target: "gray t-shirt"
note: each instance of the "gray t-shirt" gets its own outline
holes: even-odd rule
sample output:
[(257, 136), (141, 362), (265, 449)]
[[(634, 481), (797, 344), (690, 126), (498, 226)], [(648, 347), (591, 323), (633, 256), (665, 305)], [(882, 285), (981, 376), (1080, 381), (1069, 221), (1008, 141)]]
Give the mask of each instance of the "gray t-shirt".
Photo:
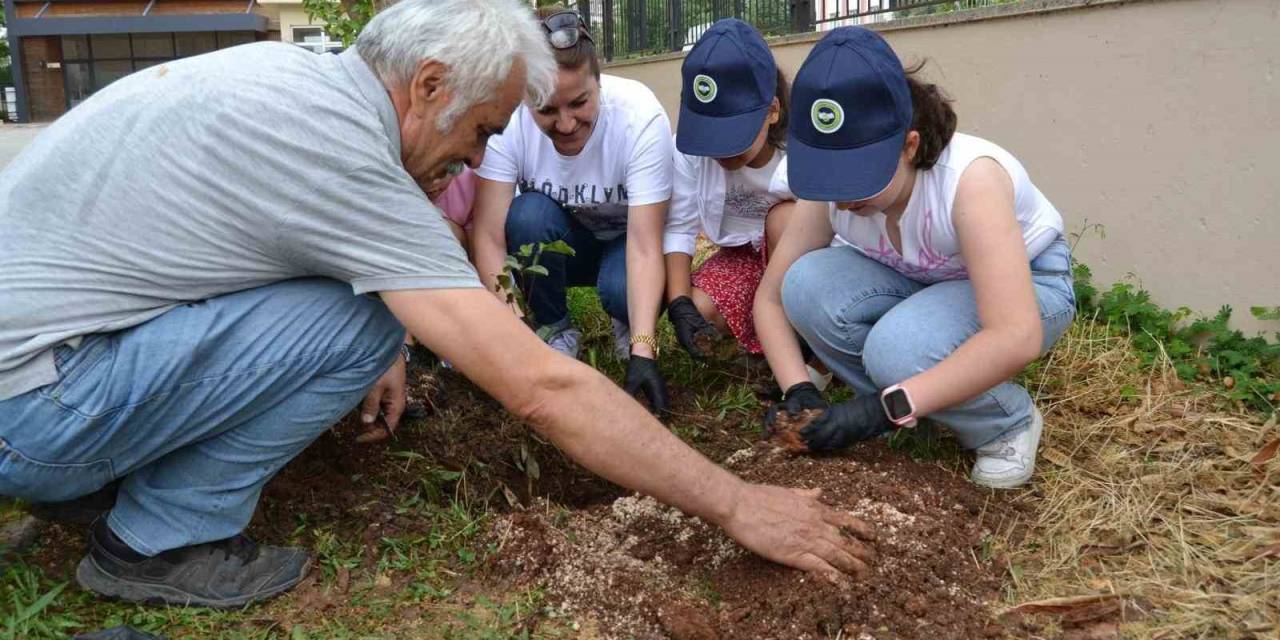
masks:
[(318, 55), (285, 43), (256, 43), (152, 67), (111, 84), (43, 131), (0, 175), (0, 401), (57, 380), (51, 348), (78, 342), (79, 336), (133, 327), (182, 304), (298, 277), (323, 276), (350, 283), (355, 294), (381, 290), (480, 287), (480, 281), (439, 213), (401, 165), (398, 120), (386, 91), (353, 48), (340, 55)]

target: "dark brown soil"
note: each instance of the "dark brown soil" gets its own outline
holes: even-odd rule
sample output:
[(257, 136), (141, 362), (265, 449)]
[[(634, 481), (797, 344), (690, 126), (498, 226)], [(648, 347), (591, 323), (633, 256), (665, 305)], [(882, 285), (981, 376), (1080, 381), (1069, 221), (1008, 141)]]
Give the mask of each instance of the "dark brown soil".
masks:
[[(435, 484), (439, 502), (456, 496), (498, 513), (487, 540), (476, 545), (496, 549), (474, 583), (482, 592), (505, 593), (513, 586), (543, 588), (548, 602), (606, 638), (674, 638), (680, 640), (723, 638), (929, 638), (978, 638), (1007, 633), (992, 620), (989, 602), (996, 600), (1000, 571), (981, 553), (984, 528), (993, 528), (1006, 507), (953, 473), (936, 466), (917, 463), (878, 442), (860, 445), (847, 454), (827, 457), (797, 456), (766, 442), (742, 448), (758, 432), (759, 412), (713, 417), (695, 408), (695, 394), (674, 388), (673, 405), (684, 433), (698, 448), (751, 481), (824, 489), (824, 499), (878, 527), (877, 560), (868, 579), (839, 586), (750, 556), (716, 528), (592, 476), (508, 415), (486, 395), (449, 370), (439, 373), (446, 394), (425, 387), (419, 371), (410, 393), (421, 402), (429, 397), (435, 415), (406, 423), (382, 443), (357, 443), (362, 430), (354, 413), (324, 435), (268, 484), (249, 533), (267, 543), (298, 542), (299, 522), (325, 527), (366, 548), (361, 566), (329, 580), (314, 576), (276, 608), (290, 623), (314, 616), (339, 615), (347, 584), (372, 580), (379, 539), (427, 534), (433, 523), (396, 513), (395, 498), (417, 494), (436, 470), (450, 472)], [(33, 559), (56, 576), (69, 576), (83, 551), (83, 530), (53, 526)], [(394, 575), (388, 591), (402, 587)]]
[(799, 432), (823, 414), (822, 410), (816, 409), (802, 410), (798, 415), (793, 415), (783, 410), (779, 410), (772, 426), (770, 436), (771, 440), (778, 445), (793, 453), (803, 453), (808, 452), (808, 447)]
[(694, 336), (694, 345), (704, 353), (709, 359), (717, 361), (727, 361), (738, 357), (742, 352), (736, 339), (731, 335), (727, 335), (716, 331), (699, 333)]
[[(432, 415), (423, 420), (404, 423), (388, 439), (362, 444), (358, 438), (367, 431), (360, 424), (357, 410), (321, 437), (266, 486), (251, 532), (266, 539), (285, 537), (297, 526), (296, 515), (304, 512), (314, 522), (351, 520), (356, 529), (369, 527), (366, 536), (375, 542), (379, 537), (417, 530), (419, 524), (395, 515), (394, 500), (378, 500), (374, 494), (404, 497), (419, 491), (424, 477), (434, 469), (461, 474), (458, 479), (438, 482), (439, 493), (502, 510), (540, 498), (577, 506), (606, 503), (626, 492), (586, 471), (509, 415), (497, 403), (453, 371), (444, 370), (433, 380), (421, 372), (411, 377), (409, 399), (423, 403)], [(408, 468), (404, 458), (393, 457), (399, 451), (422, 457)], [(359, 517), (351, 518), (352, 505), (367, 507)], [(538, 471), (529, 473), (530, 457)]]
[(493, 575), (523, 585), (539, 585), (570, 614), (595, 620), (608, 637), (699, 639), (708, 638), (893, 638), (938, 640), (1001, 637), (1007, 632), (994, 618), (989, 604), (998, 598), (999, 571), (981, 550), (986, 525), (992, 527), (1001, 508), (984, 492), (940, 467), (916, 463), (878, 442), (861, 445), (846, 455), (825, 457), (793, 456), (765, 442), (732, 455), (726, 464), (749, 480), (824, 490), (824, 500), (878, 527), (877, 560), (867, 580), (839, 585), (773, 564), (745, 552), (715, 528), (647, 498), (630, 496), (582, 511), (564, 512), (538, 508), (499, 519), (492, 534), (499, 550), (490, 563)]

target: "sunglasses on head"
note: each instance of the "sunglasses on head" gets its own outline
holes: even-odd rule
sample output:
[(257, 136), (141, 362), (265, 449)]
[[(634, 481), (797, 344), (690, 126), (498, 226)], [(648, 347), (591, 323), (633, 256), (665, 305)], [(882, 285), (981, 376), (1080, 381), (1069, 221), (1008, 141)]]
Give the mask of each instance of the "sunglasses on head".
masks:
[(594, 43), (587, 26), (577, 11), (565, 10), (550, 15), (542, 21), (543, 28), (547, 31), (549, 42), (553, 48), (560, 50), (571, 48), (577, 44), (581, 37)]

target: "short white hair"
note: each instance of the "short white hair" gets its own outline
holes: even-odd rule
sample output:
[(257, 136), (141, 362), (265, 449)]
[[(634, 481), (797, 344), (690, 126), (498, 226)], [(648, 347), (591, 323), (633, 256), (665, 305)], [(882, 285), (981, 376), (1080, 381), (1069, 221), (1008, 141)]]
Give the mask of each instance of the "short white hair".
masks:
[(554, 90), (557, 67), (544, 31), (527, 3), (519, 0), (401, 0), (374, 16), (355, 41), (358, 53), (388, 89), (402, 87), (411, 81), (419, 66), (424, 60), (433, 60), (448, 67), (447, 86), (453, 94), (452, 102), (436, 124), (441, 129), (449, 127), (458, 116), (471, 107), (492, 97), (511, 72), (514, 61), (520, 60), (524, 66), (527, 99), (536, 106), (542, 105)]

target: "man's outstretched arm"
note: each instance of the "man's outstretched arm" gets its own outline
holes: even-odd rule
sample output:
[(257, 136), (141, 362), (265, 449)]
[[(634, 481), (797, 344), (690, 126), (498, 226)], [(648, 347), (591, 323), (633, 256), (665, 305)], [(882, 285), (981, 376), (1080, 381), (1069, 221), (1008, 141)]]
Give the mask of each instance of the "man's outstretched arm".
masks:
[(868, 548), (841, 533), (843, 527), (866, 539), (873, 535), (869, 526), (846, 513), (835, 512), (816, 501), (816, 493), (749, 484), (706, 459), (669, 432), (641, 406), (600, 373), (547, 347), (492, 295), (481, 289), (385, 291), (381, 295), (394, 313), (418, 340), (442, 357), (583, 466), (602, 477), (720, 526), (743, 546), (771, 560), (805, 570), (827, 574), (864, 572), (872, 554)]

